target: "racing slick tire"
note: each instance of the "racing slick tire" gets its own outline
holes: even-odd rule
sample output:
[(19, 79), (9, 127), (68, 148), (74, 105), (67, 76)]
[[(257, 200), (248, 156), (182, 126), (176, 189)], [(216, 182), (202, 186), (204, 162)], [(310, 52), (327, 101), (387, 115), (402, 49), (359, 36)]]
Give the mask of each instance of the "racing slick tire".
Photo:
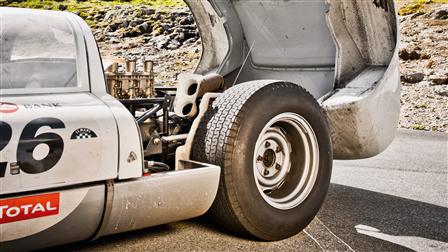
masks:
[(192, 155), (195, 160), (219, 165), (222, 169), (218, 193), (208, 214), (221, 225), (233, 232), (261, 240), (272, 241), (288, 238), (298, 233), (310, 223), (320, 209), (328, 190), (332, 167), (332, 147), (327, 120), (316, 100), (303, 88), (295, 84), (285, 82), (265, 81), (253, 81), (234, 86), (226, 91), (214, 101), (202, 120), (195, 137)]

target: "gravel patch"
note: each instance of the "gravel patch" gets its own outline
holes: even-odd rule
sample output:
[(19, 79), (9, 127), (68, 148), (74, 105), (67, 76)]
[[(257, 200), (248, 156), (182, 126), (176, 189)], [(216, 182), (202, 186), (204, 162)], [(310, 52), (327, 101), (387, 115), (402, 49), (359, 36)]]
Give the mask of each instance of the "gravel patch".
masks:
[(175, 7), (168, 9), (155, 9), (144, 6), (122, 5), (106, 8), (88, 19), (93, 21), (92, 29), (102, 55), (103, 60), (117, 60), (120, 62), (127, 60), (137, 60), (137, 69), (142, 71), (143, 65), (143, 61), (150, 60), (154, 62), (155, 80), (156, 85), (175, 85), (178, 74), (185, 72), (192, 72), (195, 68), (200, 58), (202, 48), (198, 30), (195, 23), (193, 16), (187, 7)]
[(399, 56), (400, 55), (402, 88), (401, 97), (401, 111), (399, 127), (417, 130), (437, 131), (448, 132), (448, 16), (448, 3), (433, 9), (426, 14), (420, 12), (405, 16), (400, 18), (401, 44)]

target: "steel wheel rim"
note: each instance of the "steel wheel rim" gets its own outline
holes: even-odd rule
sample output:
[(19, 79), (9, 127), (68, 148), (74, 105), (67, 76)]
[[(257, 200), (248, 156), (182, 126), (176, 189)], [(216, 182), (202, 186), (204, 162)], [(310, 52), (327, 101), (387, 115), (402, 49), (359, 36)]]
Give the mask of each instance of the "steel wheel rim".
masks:
[(285, 210), (291, 209), (301, 204), (308, 196), (314, 186), (317, 177), (319, 162), (319, 152), (317, 139), (313, 129), (307, 121), (300, 115), (288, 112), (279, 115), (270, 120), (262, 130), (257, 140), (254, 151), (253, 168), (254, 176), (258, 191), (266, 202), (276, 209)]

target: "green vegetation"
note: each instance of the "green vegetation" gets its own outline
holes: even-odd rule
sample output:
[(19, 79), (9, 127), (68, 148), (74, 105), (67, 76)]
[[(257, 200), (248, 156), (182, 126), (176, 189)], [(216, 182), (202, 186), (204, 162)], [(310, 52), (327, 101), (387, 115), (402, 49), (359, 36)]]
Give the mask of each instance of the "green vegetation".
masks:
[(412, 126), (411, 124), (411, 128), (415, 130), (425, 130), (426, 129), (425, 126), (424, 126), (420, 124), (413, 124)]
[(406, 0), (397, 0), (398, 5), (400, 6), (398, 12), (399, 15), (407, 15), (415, 13), (420, 12), (426, 13), (429, 9), (430, 8), (429, 6), (433, 4), (448, 4), (448, 0), (410, 0), (412, 1)]
[(424, 103), (420, 104), (414, 105), (414, 108), (419, 109), (427, 109), (428, 107), (428, 105)]
[(36, 9), (59, 10), (72, 12), (78, 15), (86, 21), (90, 26), (95, 27), (97, 22), (93, 18), (97, 13), (102, 12), (104, 13), (114, 7), (120, 5), (140, 5), (150, 7), (154, 7), (160, 9), (172, 7), (181, 7), (186, 6), (183, 0), (0, 0), (0, 6), (4, 6)]
[[(185, 6), (184, 0), (0, 0), (0, 6), (5, 6), (40, 9), (57, 10), (65, 10), (82, 14), (92, 9), (97, 9), (108, 6), (110, 7), (118, 5), (128, 4), (137, 5), (142, 5), (158, 7), (176, 7)], [(418, 12), (426, 12), (429, 7), (427, 6), (434, 4), (441, 4), (448, 3), (448, 0), (396, 0), (399, 7), (399, 15), (406, 15)]]
[(157, 7), (178, 7), (185, 6), (185, 3), (181, 0), (108, 0), (55, 0), (0, 0), (0, 6), (5, 6), (27, 8), (39, 9), (56, 10), (65, 10), (79, 14), (82, 18), (86, 18), (90, 14), (96, 12), (95, 10), (98, 10), (105, 7), (113, 7), (119, 5), (129, 4), (134, 5), (143, 5)]
[(181, 0), (0, 0), (0, 6), (6, 6), (26, 8), (58, 10), (62, 7), (59, 6), (66, 6), (68, 11), (77, 11), (81, 9), (104, 7), (105, 6), (113, 6), (126, 4), (154, 6), (158, 7), (163, 6), (169, 7), (178, 6), (185, 6), (185, 3)]

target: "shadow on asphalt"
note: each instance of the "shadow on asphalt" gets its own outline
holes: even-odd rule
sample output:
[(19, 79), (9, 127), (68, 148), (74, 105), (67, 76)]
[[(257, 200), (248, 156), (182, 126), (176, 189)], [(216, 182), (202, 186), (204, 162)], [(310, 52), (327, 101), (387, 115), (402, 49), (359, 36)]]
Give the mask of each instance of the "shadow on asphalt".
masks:
[(382, 240), (358, 233), (355, 226), (362, 225), (372, 227), (387, 235), (405, 237), (419, 237), (442, 242), (448, 242), (448, 209), (439, 206), (403, 198), (347, 186), (335, 184), (331, 184), (327, 198), (318, 216), (319, 219), (333, 232), (348, 244), (356, 251), (370, 251), (375, 250), (379, 251), (408, 250), (407, 248)]
[[(323, 207), (317, 217), (336, 235), (356, 251), (413, 251), (403, 246), (359, 233), (354, 226), (363, 225), (377, 229), (382, 233), (394, 236), (422, 237), (427, 239), (444, 242), (448, 242), (448, 209), (443, 207), (371, 191), (331, 183), (328, 195)], [(132, 243), (141, 239), (162, 239), (169, 243), (170, 236), (186, 228), (181, 225), (165, 225), (104, 237), (96, 241), (79, 243), (58, 247), (63, 250), (89, 250), (89, 248), (115, 244)], [(235, 242), (245, 240), (219, 227), (207, 217), (201, 217), (186, 222), (189, 229), (197, 229), (201, 232), (211, 232), (224, 237), (233, 236)], [(332, 236), (330, 232), (318, 235), (326, 240), (325, 236)]]
[[(448, 243), (448, 209), (440, 206), (375, 192), (331, 183), (326, 200), (317, 217), (322, 222), (336, 235), (356, 251), (413, 251), (413, 250), (391, 242), (379, 239), (359, 233), (355, 227), (359, 225), (368, 226), (377, 229), (382, 233), (387, 235), (399, 237), (420, 237), (436, 241), (444, 242)], [(226, 232), (224, 229), (218, 228), (206, 218), (200, 218), (195, 220), (207, 229), (216, 232)], [(329, 231), (327, 234), (319, 236), (327, 236), (332, 234)]]
[[(77, 251), (81, 250), (88, 251), (94, 248), (99, 248), (104, 245), (123, 244), (121, 243), (137, 241), (143, 238), (146, 238), (152, 236), (163, 237), (171, 234), (176, 232), (176, 229), (169, 225), (158, 225), (160, 226), (146, 228), (144, 229), (126, 232), (113, 235), (105, 236), (93, 241), (83, 241), (51, 248), (48, 249), (38, 250), (43, 252), (46, 251)], [(124, 247), (122, 251), (128, 251)]]

